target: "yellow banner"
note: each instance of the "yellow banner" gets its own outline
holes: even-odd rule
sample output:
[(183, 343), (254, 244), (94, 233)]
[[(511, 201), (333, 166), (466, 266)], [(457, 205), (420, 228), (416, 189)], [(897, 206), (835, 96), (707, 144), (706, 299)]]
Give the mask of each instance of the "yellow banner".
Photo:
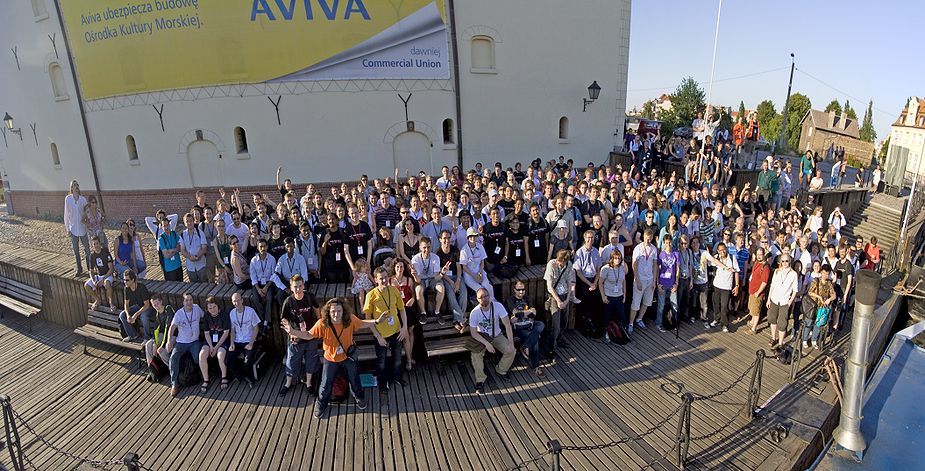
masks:
[(62, 12), (85, 99), (196, 87), (292, 80), (330, 80), (375, 78), (390, 79), (413, 78), (449, 78), (449, 71), (444, 4), (441, 0), (61, 0)]

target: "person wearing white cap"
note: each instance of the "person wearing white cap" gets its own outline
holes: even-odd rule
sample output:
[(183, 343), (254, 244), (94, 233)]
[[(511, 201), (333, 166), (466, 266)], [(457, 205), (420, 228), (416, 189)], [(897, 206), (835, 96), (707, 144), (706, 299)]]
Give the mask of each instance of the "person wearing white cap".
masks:
[(480, 234), (478, 230), (471, 226), (467, 231), (467, 244), (460, 249), (460, 262), (463, 272), (463, 280), (468, 288), (476, 292), (480, 288), (485, 288), (494, 300), (494, 292), (491, 284), (488, 279), (485, 269), (485, 263), (487, 256), (485, 249), (479, 241)]

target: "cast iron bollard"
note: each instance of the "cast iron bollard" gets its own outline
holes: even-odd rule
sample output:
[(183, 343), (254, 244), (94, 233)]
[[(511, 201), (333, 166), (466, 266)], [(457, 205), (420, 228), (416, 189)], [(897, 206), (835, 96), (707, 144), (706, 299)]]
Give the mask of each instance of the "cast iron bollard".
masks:
[(750, 421), (753, 419), (755, 410), (756, 409), (761, 389), (763, 365), (766, 353), (763, 349), (756, 351), (756, 362), (752, 371), (748, 394), (746, 407), (743, 411), (744, 418)]
[(25, 459), (22, 452), (18, 430), (12, 408), (9, 396), (5, 395), (0, 395), (0, 408), (2, 408), (5, 438), (14, 471), (25, 471)]
[(552, 471), (560, 471), (560, 458), (562, 450), (562, 447), (558, 440), (550, 440), (548, 443), (548, 451), (553, 454)]
[(123, 458), (123, 463), (125, 466), (127, 471), (140, 471), (139, 457), (136, 453), (128, 452)]
[(680, 469), (684, 469), (689, 449), (690, 441), (690, 430), (691, 408), (694, 396), (690, 393), (683, 394), (683, 405), (679, 415), (679, 419), (676, 431), (675, 443), (676, 451), (676, 464)]
[(799, 334), (795, 334), (794, 336), (791, 361), (790, 366), (790, 371), (789, 382), (792, 384), (795, 380), (799, 371), (800, 364), (802, 357), (802, 352), (801, 331)]

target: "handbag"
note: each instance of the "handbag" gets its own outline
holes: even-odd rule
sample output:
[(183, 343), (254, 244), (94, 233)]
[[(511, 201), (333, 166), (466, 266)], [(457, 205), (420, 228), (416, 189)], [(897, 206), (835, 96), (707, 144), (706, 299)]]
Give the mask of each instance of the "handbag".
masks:
[(831, 307), (819, 307), (817, 311), (815, 325), (819, 327), (825, 326), (828, 322), (831, 311)]

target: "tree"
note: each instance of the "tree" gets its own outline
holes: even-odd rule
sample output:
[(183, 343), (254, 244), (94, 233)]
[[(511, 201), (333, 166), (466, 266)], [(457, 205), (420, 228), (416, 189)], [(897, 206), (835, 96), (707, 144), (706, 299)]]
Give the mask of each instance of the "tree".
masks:
[[(770, 123), (773, 118), (778, 115), (776, 110), (772, 101), (768, 100), (764, 100), (757, 105), (756, 112), (760, 126), (766, 129), (766, 125)], [(770, 141), (777, 137), (777, 135), (770, 135), (763, 129), (762, 135), (766, 137), (766, 140)]]
[(679, 85), (670, 97), (672, 105), (671, 110), (666, 113), (663, 119), (663, 128), (672, 133), (677, 127), (689, 127), (696, 116), (698, 112), (703, 112), (705, 105), (704, 101), (705, 93), (698, 83), (691, 77), (686, 77)]
[(740, 104), (738, 110), (738, 116), (744, 124), (747, 121), (746, 110), (745, 106), (743, 101), (740, 101)]
[(881, 165), (884, 165), (888, 156), (888, 151), (890, 143), (890, 136), (887, 136), (885, 140), (882, 142), (880, 150), (878, 157), (878, 160)]
[(833, 99), (825, 108), (823, 112), (828, 113), (834, 110), (836, 115), (840, 115), (842, 112), (842, 108), (840, 104), (837, 100)]
[(857, 115), (855, 111), (850, 105), (848, 100), (846, 98), (845, 106), (844, 104), (843, 110), (843, 114), (847, 116), (848, 118), (853, 120), (857, 120)]
[[(761, 123), (761, 136), (767, 141), (771, 143), (775, 142), (779, 140), (782, 120), (782, 115), (775, 113), (773, 117), (767, 121)], [(775, 148), (780, 153), (780, 145), (776, 145)]]
[(859, 130), (859, 136), (861, 140), (872, 143), (874, 142), (877, 136), (872, 120), (872, 100), (870, 100), (867, 110), (865, 112), (862, 125)]
[(786, 147), (794, 150), (798, 150), (801, 131), (801, 122), (803, 118), (810, 109), (812, 104), (810, 100), (807, 96), (800, 93), (793, 93), (790, 98), (787, 120), (786, 126)]
[(641, 118), (648, 119), (656, 119), (656, 112), (655, 107), (652, 101), (646, 101), (643, 106), (640, 115)]
[(731, 108), (727, 109), (721, 109), (720, 112), (718, 128), (719, 129), (729, 130), (731, 132), (734, 124), (732, 120), (731, 113)]

